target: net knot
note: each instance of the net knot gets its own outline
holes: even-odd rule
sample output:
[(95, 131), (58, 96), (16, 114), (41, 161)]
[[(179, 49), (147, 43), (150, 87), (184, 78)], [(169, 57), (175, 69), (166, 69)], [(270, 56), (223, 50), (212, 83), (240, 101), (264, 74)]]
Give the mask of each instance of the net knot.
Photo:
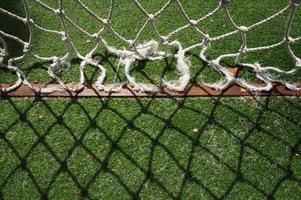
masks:
[(53, 59), (53, 63), (58, 63), (60, 59), (58, 57), (54, 56)]
[(68, 38), (68, 36), (66, 32), (65, 31), (61, 31), (60, 33), (62, 37), (62, 41), (66, 41)]
[(23, 19), (23, 23), (27, 25), (32, 26), (35, 24), (33, 19), (29, 19), (25, 18)]
[(152, 14), (148, 14), (148, 16), (149, 20), (153, 21), (155, 18), (156, 17)]
[(8, 61), (8, 66), (12, 66), (14, 64), (15, 60), (15, 58), (10, 58)]
[(148, 57), (155, 56), (157, 53), (159, 46), (158, 42), (154, 41), (156, 40), (152, 40), (143, 44), (138, 45), (137, 48), (140, 54), (141, 54), (145, 57)]
[(217, 60), (212, 60), (211, 62), (210, 60), (209, 66), (213, 66), (211, 67), (218, 66), (219, 65), (219, 61)]
[(58, 9), (54, 10), (54, 12), (55, 14), (60, 16), (65, 14), (65, 11), (62, 9)]
[(262, 69), (260, 64), (258, 63), (254, 63), (254, 72), (258, 73), (262, 72)]
[(106, 26), (110, 23), (109, 22), (107, 19), (103, 19), (102, 22), (103, 25)]
[(30, 44), (26, 42), (27, 43), (24, 43), (23, 53), (28, 53), (30, 50)]
[(92, 36), (93, 38), (97, 39), (99, 37), (98, 33), (93, 33)]
[(248, 32), (249, 30), (249, 28), (245, 26), (242, 26), (238, 27), (238, 30), (244, 33)]
[(52, 58), (52, 64), (50, 66), (52, 71), (54, 72), (58, 72), (62, 70), (62, 68), (60, 67), (64, 66), (68, 66), (68, 63), (65, 62), (64, 58), (60, 58), (55, 56)]
[(208, 35), (210, 34), (205, 34), (204, 37), (203, 41), (204, 45), (208, 47), (209, 45), (210, 47), (211, 37)]
[(284, 40), (285, 41), (289, 44), (293, 44), (295, 41), (296, 40), (289, 36), (287, 37), (285, 37)]
[(169, 42), (169, 37), (167, 36), (161, 36), (162, 41), (164, 45), (167, 45)]
[(133, 40), (127, 40), (128, 43), (130, 48), (134, 48), (135, 46), (135, 41)]
[(198, 25), (198, 21), (194, 20), (191, 20), (189, 21), (192, 26), (197, 26)]

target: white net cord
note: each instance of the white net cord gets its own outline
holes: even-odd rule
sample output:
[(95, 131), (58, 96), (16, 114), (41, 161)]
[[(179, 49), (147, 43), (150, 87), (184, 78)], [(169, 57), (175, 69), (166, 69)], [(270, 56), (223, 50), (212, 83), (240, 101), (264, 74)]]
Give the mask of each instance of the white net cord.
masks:
[[(161, 84), (168, 89), (181, 92), (185, 90), (191, 79), (191, 64), (187, 56), (188, 52), (197, 48), (201, 48), (199, 55), (200, 59), (205, 62), (222, 76), (222, 80), (215, 83), (204, 83), (204, 84), (217, 90), (224, 90), (233, 84), (237, 84), (242, 87), (250, 91), (268, 91), (272, 89), (274, 83), (281, 83), (291, 90), (301, 90), (296, 84), (273, 78), (270, 72), (274, 72), (286, 74), (293, 74), (301, 69), (301, 60), (292, 49), (292, 45), (301, 41), (301, 37), (292, 38), (290, 34), (296, 10), (300, 4), (301, 0), (288, 0), (288, 5), (279, 11), (268, 17), (249, 26), (241, 26), (237, 24), (229, 12), (230, 0), (220, 0), (215, 9), (198, 19), (191, 19), (185, 10), (180, 0), (168, 0), (157, 12), (152, 14), (147, 12), (139, 2), (138, 0), (133, 0), (138, 9), (142, 12), (146, 19), (145, 23), (137, 33), (134, 39), (127, 39), (115, 30), (111, 23), (115, 0), (110, 0), (110, 5), (108, 17), (104, 19), (96, 14), (80, 0), (74, 0), (81, 8), (84, 11), (101, 23), (102, 27), (95, 33), (90, 33), (81, 27), (65, 14), (64, 7), (64, 0), (59, 0), (59, 8), (54, 8), (39, 0), (32, 0), (58, 17), (61, 23), (61, 30), (53, 30), (45, 28), (34, 21), (31, 17), (31, 12), (28, 5), (28, 0), (23, 0), (25, 13), (25, 17), (21, 17), (2, 8), (0, 8), (1, 13), (21, 21), (26, 25), (29, 31), (29, 36), (28, 41), (24, 41), (16, 36), (10, 34), (0, 29), (0, 67), (8, 69), (17, 75), (17, 81), (8, 88), (1, 88), (1, 92), (9, 92), (24, 84), (34, 91), (40, 93), (49, 93), (66, 90), (72, 92), (77, 92), (82, 90), (86, 82), (84, 72), (88, 65), (95, 67), (101, 72), (95, 84), (98, 90), (103, 90), (109, 92), (118, 92), (126, 82), (116, 83), (111, 86), (107, 86), (104, 84), (106, 76), (106, 68), (98, 61), (93, 58), (97, 50), (101, 48), (105, 49), (111, 54), (119, 58), (119, 65), (124, 67), (125, 76), (129, 84), (135, 90), (145, 92), (158, 92), (160, 87), (139, 83), (135, 78), (131, 76), (131, 71), (135, 62), (143, 60), (162, 60), (168, 57), (174, 57), (176, 60), (176, 69), (179, 76), (179, 80), (169, 80), (163, 79)], [(247, 34), (255, 28), (260, 26), (286, 13), (289, 12), (289, 16), (287, 22), (284, 34), (283, 40), (271, 45), (250, 48), (248, 45)], [(265, 67), (258, 63), (246, 63), (242, 62), (245, 55), (252, 52), (258, 52), (276, 48), (284, 44), (288, 50), (290, 57), (295, 61), (295, 65), (290, 71), (284, 71), (277, 67), (269, 66)], [(34, 86), (27, 78), (26, 74), (15, 64), (23, 59), (30, 54), (44, 62), (52, 62), (48, 68), (48, 74), (60, 84), (51, 88), (46, 88)], [(35, 29), (61, 37), (66, 47), (66, 52), (64, 56), (60, 57), (55, 55), (48, 57), (38, 55), (32, 51), (34, 33)], [(155, 20), (173, 3), (176, 4), (187, 21), (186, 25), (180, 27), (166, 35), (162, 35), (156, 26)], [(211, 17), (222, 9), (233, 27), (233, 31), (215, 37), (211, 37), (198, 28), (201, 23)], [(207, 55), (208, 51), (212, 48), (211, 43), (225, 39), (237, 33), (241, 34), (242, 38), (242, 43), (240, 48), (237, 52), (221, 55), (214, 59), (210, 60)], [(267, 84), (262, 87), (258, 87), (249, 83), (241, 77), (237, 77), (230, 72), (221, 63), (224, 59), (231, 58), (235, 59), (237, 65), (249, 68), (255, 73), (257, 78)], [(94, 48), (86, 55), (82, 55), (75, 45), (70, 36), (66, 25), (67, 23), (89, 37), (98, 40)], [(59, 73), (62, 69), (70, 67), (69, 62), (71, 55), (75, 55), (80, 61), (79, 72), (79, 83), (75, 84), (69, 84), (64, 82), (60, 77)], [(170, 41), (170, 38), (179, 32), (184, 30), (191, 26), (202, 38), (200, 42), (184, 48), (180, 42), (176, 40)], [(23, 55), (19, 57), (9, 58), (7, 45), (5, 39), (6, 38), (13, 40), (19, 43), (23, 46)], [(104, 30), (108, 30), (116, 37), (129, 45), (128, 49), (121, 49), (110, 45), (102, 34)], [(158, 41), (154, 39), (141, 44), (136, 44), (146, 26), (150, 24), (160, 40)], [(160, 48), (160, 44), (177, 49), (177, 53), (173, 56)]]

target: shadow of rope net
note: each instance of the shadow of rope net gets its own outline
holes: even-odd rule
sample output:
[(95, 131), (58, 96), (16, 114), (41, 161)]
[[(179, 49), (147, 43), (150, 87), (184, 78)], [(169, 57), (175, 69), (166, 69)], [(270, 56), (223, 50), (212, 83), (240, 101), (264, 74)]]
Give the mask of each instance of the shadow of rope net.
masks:
[(301, 193), (300, 154), (301, 148), (300, 99), (280, 99), (268, 97), (256, 100), (210, 99), (170, 99), (166, 100), (146, 99), (127, 100), (123, 99), (89, 99), (75, 100), (9, 99), (0, 101), (1, 106), (0, 143), (0, 199), (153, 199), (221, 199), (225, 198), (298, 199)]

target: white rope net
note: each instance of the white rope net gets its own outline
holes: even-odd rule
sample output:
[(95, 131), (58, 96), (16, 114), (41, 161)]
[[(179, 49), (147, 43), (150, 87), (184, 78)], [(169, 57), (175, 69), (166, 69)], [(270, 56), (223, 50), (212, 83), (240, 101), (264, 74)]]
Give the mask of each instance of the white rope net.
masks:
[[(111, 54), (119, 58), (119, 65), (123, 66), (127, 81), (134, 90), (146, 92), (154, 92), (158, 91), (157, 86), (151, 86), (138, 82), (135, 78), (130, 75), (134, 63), (138, 61), (145, 60), (153, 61), (173, 57), (176, 59), (176, 69), (179, 75), (179, 80), (162, 80), (163, 86), (171, 90), (178, 91), (184, 91), (191, 78), (191, 65), (187, 57), (187, 53), (200, 47), (199, 58), (206, 63), (210, 67), (222, 75), (223, 79), (215, 83), (204, 83), (204, 84), (217, 90), (224, 90), (232, 84), (236, 84), (251, 91), (268, 91), (272, 89), (274, 83), (279, 83), (284, 85), (291, 90), (301, 90), (295, 83), (276, 79), (271, 74), (271, 72), (281, 73), (290, 75), (296, 73), (301, 67), (301, 60), (293, 50), (292, 45), (301, 41), (301, 37), (291, 37), (291, 28), (294, 21), (294, 17), (297, 8), (301, 0), (288, 0), (288, 5), (272, 15), (249, 26), (239, 26), (235, 21), (229, 12), (230, 0), (221, 0), (213, 10), (205, 15), (197, 19), (192, 19), (185, 10), (180, 0), (169, 0), (156, 12), (152, 14), (147, 11), (138, 0), (132, 0), (141, 13), (145, 16), (145, 22), (134, 38), (128, 39), (123, 36), (111, 24), (113, 11), (115, 7), (115, 0), (110, 0), (110, 6), (107, 18), (103, 18), (94, 13), (89, 7), (80, 0), (74, 0), (81, 8), (85, 12), (98, 21), (101, 25), (100, 30), (94, 33), (90, 33), (79, 25), (64, 13), (64, 0), (59, 0), (59, 7), (55, 8), (40, 0), (32, 0), (46, 10), (51, 12), (59, 18), (61, 23), (61, 30), (54, 30), (46, 28), (41, 24), (37, 24), (31, 17), (28, 0), (23, 0), (25, 14), (24, 18), (2, 8), (0, 8), (0, 12), (3, 14), (21, 21), (26, 25), (29, 31), (29, 37), (26, 42), (18, 37), (8, 33), (4, 30), (0, 30), (0, 66), (13, 72), (17, 75), (18, 80), (8, 88), (1, 88), (2, 92), (9, 92), (24, 84), (34, 91), (40, 93), (48, 93), (66, 90), (73, 92), (79, 91), (83, 89), (86, 82), (84, 74), (85, 69), (88, 65), (96, 67), (100, 70), (100, 74), (95, 84), (97, 89), (109, 92), (118, 92), (125, 83), (117, 83), (112, 86), (106, 86), (104, 83), (106, 75), (106, 68), (101, 64), (93, 59), (93, 57), (98, 49), (105, 49)], [(247, 34), (255, 28), (267, 23), (272, 20), (286, 13), (289, 13), (289, 15), (284, 33), (283, 40), (271, 45), (248, 48)], [(285, 71), (278, 67), (266, 66), (262, 66), (258, 63), (247, 63), (241, 62), (246, 54), (253, 52), (258, 52), (276, 48), (284, 44), (288, 50), (290, 57), (294, 60), (295, 64), (291, 70)], [(59, 86), (43, 88), (39, 88), (28, 80), (26, 74), (15, 64), (23, 59), (30, 54), (41, 61), (51, 62), (48, 68), (48, 74), (59, 83)], [(64, 56), (55, 56), (46, 57), (39, 55), (32, 51), (34, 33), (36, 29), (60, 37), (66, 46), (66, 52)], [(166, 35), (162, 35), (156, 25), (156, 19), (172, 4), (176, 4), (187, 23)], [(219, 10), (224, 10), (225, 15), (233, 27), (233, 30), (224, 34), (218, 36), (212, 37), (208, 34), (203, 32), (199, 27), (203, 22), (216, 14)], [(207, 53), (211, 48), (213, 42), (220, 41), (235, 34), (241, 34), (242, 38), (241, 48), (237, 52), (228, 54), (224, 54), (212, 59), (208, 58)], [(263, 87), (257, 87), (249, 83), (241, 77), (237, 77), (228, 71), (221, 63), (223, 59), (234, 58), (237, 65), (249, 68), (255, 73), (257, 78), (267, 84)], [(79, 73), (80, 81), (76, 84), (69, 84), (64, 82), (60, 77), (58, 72), (63, 68), (70, 65), (68, 57), (72, 54), (80, 60)], [(71, 37), (66, 24), (70, 25), (83, 34), (97, 41), (95, 45), (88, 54), (84, 55), (79, 51)], [(184, 47), (178, 40), (171, 40), (172, 36), (188, 28), (193, 28), (200, 36), (200, 41), (188, 47)], [(23, 47), (23, 55), (21, 56), (7, 59), (8, 55), (8, 50), (6, 39), (10, 39), (20, 43)], [(138, 45), (138, 40), (147, 25), (151, 25), (158, 38)], [(119, 48), (110, 44), (102, 34), (107, 29), (112, 34), (120, 40), (128, 44), (128, 48)], [(166, 47), (172, 47), (177, 49), (177, 53), (173, 54), (169, 53), (161, 47), (162, 45)]]

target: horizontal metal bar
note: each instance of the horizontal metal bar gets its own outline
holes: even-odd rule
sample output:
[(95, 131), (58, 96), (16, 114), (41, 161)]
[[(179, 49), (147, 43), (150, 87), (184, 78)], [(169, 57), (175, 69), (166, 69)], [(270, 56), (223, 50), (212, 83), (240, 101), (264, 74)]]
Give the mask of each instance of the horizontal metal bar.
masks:
[[(98, 91), (94, 85), (86, 85), (82, 91), (75, 93), (66, 91), (50, 93), (51, 94), (40, 94), (33, 91), (28, 87), (24, 85), (21, 86), (15, 90), (7, 93), (2, 93), (1, 96), (2, 98), (13, 97), (61, 97), (67, 98), (74, 97), (122, 97), (126, 98), (145, 97), (161, 98), (174, 97), (184, 98), (185, 97), (239, 97), (270, 96), (290, 96), (301, 97), (301, 91), (294, 91), (288, 90), (284, 85), (275, 84), (272, 90), (268, 92), (253, 92), (247, 91), (241, 87), (234, 84), (224, 91), (217, 91), (207, 86), (200, 84), (194, 84), (188, 86), (184, 92), (178, 92), (172, 91), (162, 88), (160, 92), (154, 93), (146, 93), (133, 90), (129, 85), (125, 85), (119, 92), (109, 93), (102, 91)], [(34, 84), (34, 86), (39, 87), (49, 87), (58, 86), (60, 85), (52, 84), (44, 85), (38, 84)], [(10, 84), (0, 84), (0, 88), (7, 88)], [(264, 83), (257, 83), (253, 85), (260, 86), (264, 86)], [(301, 82), (297, 84), (301, 86)]]

